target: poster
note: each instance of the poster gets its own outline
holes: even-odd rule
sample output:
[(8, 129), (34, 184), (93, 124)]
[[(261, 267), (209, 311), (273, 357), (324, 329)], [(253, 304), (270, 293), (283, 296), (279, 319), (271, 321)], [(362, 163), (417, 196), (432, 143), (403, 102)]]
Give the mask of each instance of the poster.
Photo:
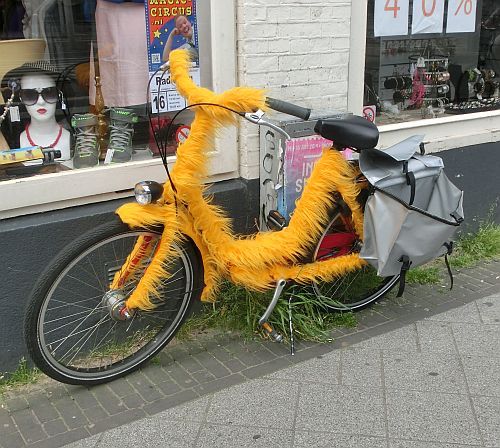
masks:
[(414, 0), (413, 4), (412, 27), (412, 34), (438, 33), (442, 33), (443, 29), (445, 0)]
[(196, 0), (169, 1), (163, 0), (145, 0), (147, 40), (149, 71), (149, 75), (152, 80), (150, 86), (150, 97), (152, 113), (178, 111), (186, 106), (185, 100), (179, 95), (170, 79), (169, 73), (161, 71), (155, 73), (168, 59), (169, 51), (180, 48), (187, 49), (191, 54), (193, 65), (190, 75), (199, 86), (200, 82), (200, 72), (198, 46), (198, 28), (196, 10)]
[(456, 33), (475, 32), (476, 26), (477, 0), (449, 0), (447, 19), (447, 26), (446, 33)]
[(409, 0), (375, 0), (374, 21), (374, 33), (375, 37), (384, 36), (408, 35), (409, 11)]

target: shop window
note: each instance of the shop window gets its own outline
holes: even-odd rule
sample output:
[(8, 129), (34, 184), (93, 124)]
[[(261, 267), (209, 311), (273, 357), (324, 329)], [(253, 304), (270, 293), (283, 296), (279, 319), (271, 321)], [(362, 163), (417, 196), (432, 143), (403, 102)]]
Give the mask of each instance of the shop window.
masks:
[(377, 106), (377, 124), (386, 124), (500, 109), (500, 3), (496, 0), (368, 0), (368, 10), (364, 105)]
[[(193, 76), (202, 84), (197, 48), (199, 19), (195, 0), (164, 1), (122, 0), (0, 0), (2, 6), (0, 52), (1, 105), (0, 164), (0, 180), (74, 170), (97, 169), (109, 164), (125, 164), (159, 157), (159, 146), (164, 147), (169, 155), (174, 155), (178, 141), (186, 136), (193, 115), (184, 112), (175, 124), (169, 126), (175, 112), (185, 105), (162, 72), (153, 77), (148, 95), (148, 82), (152, 74), (168, 56), (168, 50), (179, 47), (188, 48), (194, 56)], [(150, 127), (151, 110), (154, 129)]]

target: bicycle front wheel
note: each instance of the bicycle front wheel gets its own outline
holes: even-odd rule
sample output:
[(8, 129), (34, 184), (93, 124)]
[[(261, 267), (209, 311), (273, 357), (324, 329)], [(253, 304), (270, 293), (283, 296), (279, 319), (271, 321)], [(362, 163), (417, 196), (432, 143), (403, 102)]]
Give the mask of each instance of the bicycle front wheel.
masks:
[[(385, 278), (379, 277), (375, 269), (371, 265), (366, 265), (361, 268), (338, 278), (331, 282), (314, 282), (312, 288), (315, 295), (321, 299), (324, 307), (337, 311), (354, 311), (365, 307), (380, 298), (391, 290), (399, 280), (399, 275)], [(352, 224), (350, 212), (336, 208), (331, 215), (332, 219), (320, 239), (314, 253), (314, 260), (319, 261), (354, 253), (359, 251), (358, 239)]]
[(134, 290), (143, 274), (150, 264), (161, 236), (160, 232), (145, 230), (132, 230), (116, 219), (111, 223), (101, 226), (82, 236), (61, 252), (47, 268), (34, 287), (25, 319), (25, 338), (30, 355), (37, 366), (50, 377), (67, 384), (91, 385), (107, 382), (127, 374), (138, 368), (162, 349), (172, 338), (188, 314), (191, 305), (201, 294), (203, 276), (201, 264), (192, 243), (188, 241), (175, 246), (177, 256), (170, 261), (167, 268), (171, 276), (160, 284), (157, 307), (150, 311), (135, 310), (132, 315), (125, 319), (113, 312), (110, 306), (109, 288), (115, 273), (121, 269), (132, 250), (146, 238), (150, 243), (148, 252), (142, 255), (134, 270), (134, 274), (121, 286), (120, 290), (112, 292), (112, 303), (125, 300)]

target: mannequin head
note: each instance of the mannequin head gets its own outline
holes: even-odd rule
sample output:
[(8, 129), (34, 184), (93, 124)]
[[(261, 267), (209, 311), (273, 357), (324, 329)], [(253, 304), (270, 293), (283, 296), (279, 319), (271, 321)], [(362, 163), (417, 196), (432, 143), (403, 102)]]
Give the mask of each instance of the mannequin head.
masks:
[(58, 94), (55, 82), (53, 78), (46, 74), (37, 72), (24, 75), (21, 79), (21, 89), (20, 94), (21, 100), (24, 104), (33, 122), (43, 123), (55, 120), (55, 115), (57, 104)]

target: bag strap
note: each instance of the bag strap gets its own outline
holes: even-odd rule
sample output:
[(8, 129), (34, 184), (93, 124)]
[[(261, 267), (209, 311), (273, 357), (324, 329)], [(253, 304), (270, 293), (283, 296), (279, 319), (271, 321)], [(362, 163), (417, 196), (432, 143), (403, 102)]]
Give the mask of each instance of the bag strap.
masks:
[(410, 267), (412, 263), (407, 255), (403, 255), (400, 259), (399, 261), (403, 263), (401, 268), (399, 282), (399, 287), (397, 295), (398, 298), (402, 296), (404, 292), (406, 280), (406, 274)]
[(450, 279), (450, 290), (452, 290), (454, 283), (453, 272), (452, 274), (451, 268), (449, 262), (448, 255), (451, 255), (453, 250), (453, 242), (449, 242), (451, 243), (444, 243), (443, 246), (447, 249), (447, 253), (445, 255), (445, 262)]
[(410, 196), (409, 205), (413, 205), (414, 199), (415, 199), (416, 183), (414, 172), (408, 171), (408, 161), (406, 160), (404, 161), (403, 162), (403, 172), (406, 176), (406, 179), (407, 185), (410, 185)]

